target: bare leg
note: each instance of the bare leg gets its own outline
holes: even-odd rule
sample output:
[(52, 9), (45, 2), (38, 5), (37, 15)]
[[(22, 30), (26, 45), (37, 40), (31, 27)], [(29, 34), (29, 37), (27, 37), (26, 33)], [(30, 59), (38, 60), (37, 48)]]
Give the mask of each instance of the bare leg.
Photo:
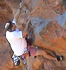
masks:
[(36, 52), (36, 56), (41, 55), (43, 55), (45, 58), (50, 59), (57, 60), (57, 58), (51, 56), (46, 53), (45, 51), (38, 49)]

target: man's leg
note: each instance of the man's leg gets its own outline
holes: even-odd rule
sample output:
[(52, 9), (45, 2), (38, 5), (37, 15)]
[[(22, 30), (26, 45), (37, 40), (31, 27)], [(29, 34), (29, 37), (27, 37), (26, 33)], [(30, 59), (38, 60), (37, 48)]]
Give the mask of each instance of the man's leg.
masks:
[(36, 55), (36, 56), (41, 55), (45, 56), (44, 57), (48, 59), (52, 59), (58, 61), (56, 60), (60, 61), (63, 60), (63, 56), (58, 56), (58, 55), (55, 57), (54, 57), (50, 55), (46, 53), (48, 52), (38, 49), (37, 48)]
[(26, 64), (27, 63), (26, 58), (28, 55), (29, 57), (28, 52), (27, 48), (26, 47), (24, 53), (21, 57), (23, 61), (23, 64)]

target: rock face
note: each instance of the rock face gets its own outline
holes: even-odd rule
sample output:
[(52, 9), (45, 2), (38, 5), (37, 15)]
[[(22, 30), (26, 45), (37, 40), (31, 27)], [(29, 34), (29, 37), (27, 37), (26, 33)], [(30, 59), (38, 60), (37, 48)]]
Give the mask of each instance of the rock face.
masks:
[[(3, 31), (4, 27), (4, 23), (8, 21), (8, 20), (12, 20), (13, 16), (12, 10), (11, 9), (9, 5), (3, 1), (0, 1), (0, 29), (1, 27), (0, 31), (1, 35), (0, 33), (0, 37), (4, 35), (4, 29)], [(10, 16), (10, 17), (9, 18), (9, 16)]]
[[(66, 70), (66, 63), (65, 65), (66, 61), (66, 1), (64, 0), (24, 0), (26, 8), (24, 7), (21, 15), (20, 16), (19, 20), (17, 24), (17, 27), (21, 29), (22, 29), (22, 19), (25, 19), (25, 15), (24, 11), (26, 10), (27, 12), (27, 16), (31, 16), (28, 18), (31, 19), (31, 26), (30, 30), (32, 31), (31, 35), (32, 33), (33, 42), (34, 40), (33, 44), (44, 49), (45, 51), (51, 53), (49, 52), (53, 52), (52, 51), (59, 55), (63, 55), (64, 56), (64, 60), (60, 62), (52, 60), (51, 59), (50, 61), (48, 56), (48, 59), (47, 59), (43, 57), (37, 57), (33, 63), (33, 69), (31, 70), (41, 70), (43, 67), (44, 64), (45, 69), (48, 70), (47, 64), (51, 69), (52, 70), (52, 69), (55, 70)], [(20, 66), (17, 67), (13, 66), (13, 63), (10, 57), (12, 56), (9, 56), (13, 54), (12, 53), (9, 47), (9, 45), (6, 40), (5, 37), (5, 33), (4, 26), (5, 22), (6, 22), (13, 19), (13, 15), (14, 15), (18, 8), (18, 6), (20, 2), (20, 0), (0, 0), (0, 69), (3, 70), (26, 70), (25, 66), (26, 68), (26, 66), (21, 63)], [(47, 62), (42, 62), (45, 61)]]

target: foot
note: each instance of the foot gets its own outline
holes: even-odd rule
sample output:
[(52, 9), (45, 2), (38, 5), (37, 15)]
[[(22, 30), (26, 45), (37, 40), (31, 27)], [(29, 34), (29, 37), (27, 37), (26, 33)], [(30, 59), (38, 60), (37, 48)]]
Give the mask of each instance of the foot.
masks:
[(57, 56), (57, 60), (60, 61), (64, 60), (63, 59), (63, 56)]
[(26, 64), (27, 62), (26, 58), (23, 59), (23, 64)]
[(13, 55), (12, 58), (15, 66), (21, 65), (20, 64), (20, 58), (17, 56)]

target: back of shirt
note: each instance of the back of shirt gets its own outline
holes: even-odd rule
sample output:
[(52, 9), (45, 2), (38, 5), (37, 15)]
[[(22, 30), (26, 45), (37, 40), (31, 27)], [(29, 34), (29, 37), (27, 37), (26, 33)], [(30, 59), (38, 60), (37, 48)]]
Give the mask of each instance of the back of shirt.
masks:
[(7, 31), (6, 33), (6, 37), (11, 46), (12, 49), (15, 55), (19, 56), (23, 54), (25, 49), (27, 46), (27, 42), (26, 41), (22, 36), (22, 31), (16, 31), (18, 30), (11, 32)]

